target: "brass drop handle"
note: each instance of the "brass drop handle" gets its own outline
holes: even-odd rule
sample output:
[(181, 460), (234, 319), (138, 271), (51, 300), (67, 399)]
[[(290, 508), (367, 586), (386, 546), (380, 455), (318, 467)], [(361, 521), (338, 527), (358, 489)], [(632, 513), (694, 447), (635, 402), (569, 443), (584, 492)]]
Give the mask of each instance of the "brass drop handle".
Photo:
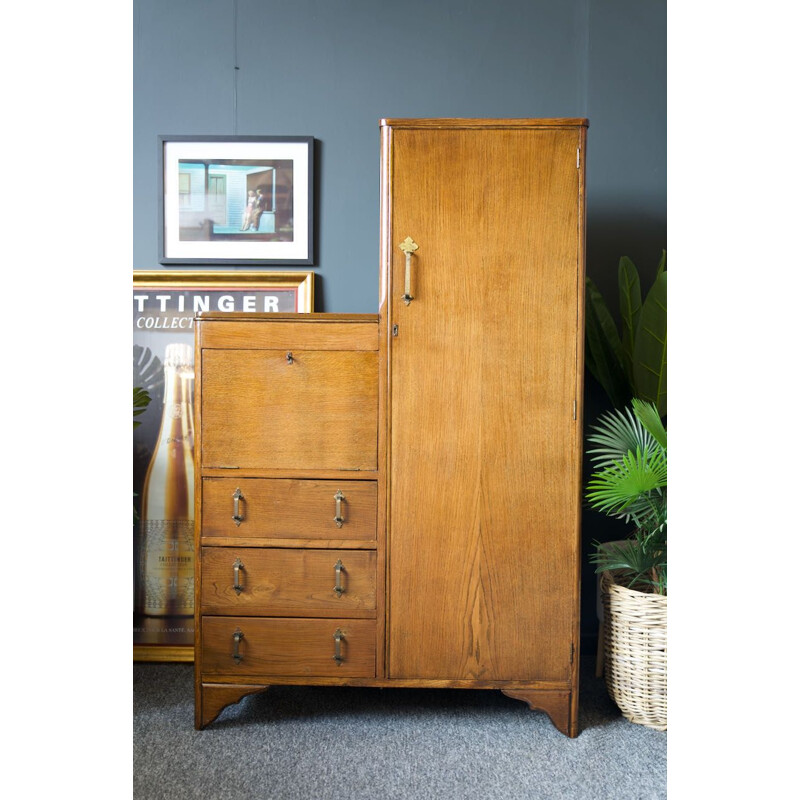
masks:
[(234, 649), (233, 650), (232, 657), (236, 664), (240, 664), (244, 657), (239, 651), (239, 645), (244, 636), (243, 632), (237, 627), (233, 634)]
[(337, 492), (334, 496), (335, 502), (335, 515), (334, 520), (336, 524), (337, 528), (341, 528), (345, 522), (342, 513), (342, 502), (345, 498), (340, 489)]
[(333, 660), (337, 661), (337, 666), (341, 666), (345, 659), (342, 655), (341, 648), (341, 643), (344, 638), (344, 633), (339, 627), (335, 632), (333, 637), (334, 639), (334, 653)]
[(342, 584), (342, 572), (344, 568), (342, 561), (338, 559), (334, 567), (335, 571), (335, 583), (334, 590), (337, 594), (340, 598), (345, 591), (345, 590)]
[(237, 487), (233, 495), (233, 514), (232, 518), (238, 528), (244, 518), (240, 513), (240, 500), (244, 498), (241, 489)]
[(411, 237), (407, 237), (399, 246), (401, 250), (405, 253), (405, 276), (404, 293), (401, 297), (407, 306), (415, 298), (411, 294), (411, 258), (413, 253), (420, 247), (415, 243)]
[(237, 557), (233, 563), (234, 579), (233, 588), (237, 595), (241, 593), (244, 589), (240, 582), (240, 571), (244, 566), (240, 559)]

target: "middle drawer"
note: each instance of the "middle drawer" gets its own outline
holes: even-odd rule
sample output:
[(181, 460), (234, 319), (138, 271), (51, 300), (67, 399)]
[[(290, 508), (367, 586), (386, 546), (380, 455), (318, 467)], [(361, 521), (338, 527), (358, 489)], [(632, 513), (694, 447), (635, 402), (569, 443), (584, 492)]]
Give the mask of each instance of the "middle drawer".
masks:
[(203, 614), (226, 614), (270, 616), (303, 616), (326, 617), (343, 616), (372, 618), (376, 616), (376, 551), (311, 549), (203, 547), (201, 551), (202, 563), (201, 604)]

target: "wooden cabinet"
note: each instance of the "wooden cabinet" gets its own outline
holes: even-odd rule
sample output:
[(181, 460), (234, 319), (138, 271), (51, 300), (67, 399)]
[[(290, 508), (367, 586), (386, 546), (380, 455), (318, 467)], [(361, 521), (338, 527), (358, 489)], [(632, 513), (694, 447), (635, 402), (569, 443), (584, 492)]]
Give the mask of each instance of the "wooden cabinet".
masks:
[(368, 681), (384, 674), (384, 545), (384, 481), (378, 468), (382, 418), (379, 400), (379, 336), (377, 315), (202, 314), (196, 324), (196, 566), (195, 634), (196, 726), (204, 727), (228, 704), (275, 683)]
[(546, 712), (565, 735), (577, 735), (584, 258), (584, 120), (383, 120), (382, 125), (380, 315), (203, 314), (197, 323), (196, 570), (196, 725), (208, 725), (224, 706), (272, 684), (295, 683), (498, 689)]
[(395, 679), (492, 685), (547, 711), (563, 731), (576, 735), (578, 685), (583, 285), (583, 156), (586, 126), (583, 120), (385, 120), (382, 126), (382, 322), (387, 342), (389, 407), (387, 550), (387, 676)]

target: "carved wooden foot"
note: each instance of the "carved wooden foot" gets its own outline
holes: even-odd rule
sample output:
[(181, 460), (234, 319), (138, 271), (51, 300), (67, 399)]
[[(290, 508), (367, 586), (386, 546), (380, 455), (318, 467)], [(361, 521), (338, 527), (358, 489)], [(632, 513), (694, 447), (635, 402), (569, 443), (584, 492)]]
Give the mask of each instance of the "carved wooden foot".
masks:
[(577, 708), (573, 717), (571, 692), (566, 690), (502, 689), (503, 694), (515, 699), (526, 702), (531, 710), (540, 710), (546, 712), (556, 728), (562, 733), (570, 738), (574, 738), (578, 736), (577, 715)]
[(214, 721), (225, 707), (238, 702), (246, 696), (265, 691), (270, 687), (266, 685), (232, 685), (202, 684), (200, 691), (200, 702), (195, 704), (195, 728), (201, 730)]

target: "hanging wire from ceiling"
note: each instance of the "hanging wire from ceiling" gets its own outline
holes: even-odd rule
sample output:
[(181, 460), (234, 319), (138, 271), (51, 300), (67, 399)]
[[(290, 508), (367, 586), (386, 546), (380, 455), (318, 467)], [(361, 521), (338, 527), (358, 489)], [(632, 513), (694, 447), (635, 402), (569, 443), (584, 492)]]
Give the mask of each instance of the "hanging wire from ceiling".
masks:
[(234, 65), (233, 88), (233, 134), (238, 136), (238, 73), (239, 69), (238, 50), (238, 0), (233, 0), (233, 57)]

